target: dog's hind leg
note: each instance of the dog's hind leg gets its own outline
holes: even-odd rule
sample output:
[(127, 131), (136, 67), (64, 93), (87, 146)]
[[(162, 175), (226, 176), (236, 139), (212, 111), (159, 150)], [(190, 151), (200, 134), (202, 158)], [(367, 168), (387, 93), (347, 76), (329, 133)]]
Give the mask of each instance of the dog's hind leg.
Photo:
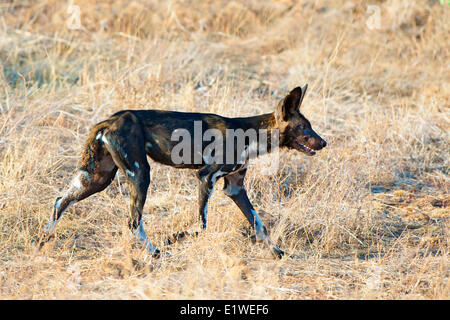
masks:
[(71, 205), (88, 197), (93, 194), (104, 190), (112, 181), (117, 171), (117, 167), (114, 162), (110, 154), (101, 146), (100, 142), (90, 138), (82, 155), (81, 165), (73, 178), (69, 187), (64, 194), (56, 199), (50, 219), (46, 227), (44, 241), (51, 237), (55, 227), (62, 215)]
[(247, 195), (244, 185), (244, 180), (247, 170), (248, 169), (244, 168), (225, 176), (224, 190), (225, 194), (231, 198), (238, 206), (255, 230), (256, 234), (256, 240), (263, 241), (266, 245), (270, 245), (274, 253), (280, 258), (284, 255), (283, 251), (273, 244), (269, 237), (269, 234), (266, 227), (258, 214), (253, 207)]
[(142, 245), (154, 256), (159, 256), (160, 250), (152, 245), (145, 232), (142, 219), (143, 208), (146, 200), (147, 192), (150, 182), (150, 167), (147, 160), (145, 150), (145, 139), (140, 124), (136, 124), (137, 119), (131, 114), (124, 114), (118, 121), (113, 128), (106, 131), (101, 138), (116, 164), (123, 172), (126, 177), (130, 190), (131, 195), (130, 212), (129, 227), (136, 236)]

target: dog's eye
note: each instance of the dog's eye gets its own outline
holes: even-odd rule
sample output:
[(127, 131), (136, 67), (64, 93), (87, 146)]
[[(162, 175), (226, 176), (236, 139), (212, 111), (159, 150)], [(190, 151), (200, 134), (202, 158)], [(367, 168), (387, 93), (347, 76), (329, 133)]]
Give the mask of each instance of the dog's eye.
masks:
[(304, 128), (303, 124), (299, 124), (296, 128), (298, 130), (303, 130)]

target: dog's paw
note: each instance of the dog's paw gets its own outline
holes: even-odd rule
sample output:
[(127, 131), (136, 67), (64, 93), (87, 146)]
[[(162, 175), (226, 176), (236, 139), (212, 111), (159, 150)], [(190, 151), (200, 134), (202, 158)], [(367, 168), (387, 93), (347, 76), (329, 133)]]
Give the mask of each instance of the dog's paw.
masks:
[(40, 237), (38, 241), (38, 246), (39, 250), (43, 248), (48, 242), (55, 238), (54, 234), (48, 234), (46, 233)]
[(167, 251), (162, 251), (158, 249), (156, 249), (151, 253), (151, 257), (154, 259), (160, 259), (164, 257), (170, 257), (171, 255), (171, 253)]
[(277, 247), (275, 246), (272, 247), (272, 252), (276, 258), (281, 259), (282, 259), (285, 254), (285, 252)]

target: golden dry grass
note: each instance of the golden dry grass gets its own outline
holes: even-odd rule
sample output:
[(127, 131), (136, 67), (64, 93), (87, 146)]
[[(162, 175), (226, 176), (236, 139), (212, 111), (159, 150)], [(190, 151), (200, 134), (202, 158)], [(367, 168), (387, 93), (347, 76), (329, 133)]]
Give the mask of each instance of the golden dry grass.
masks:
[[(103, 1), (73, 0), (81, 8), (81, 29), (68, 29), (68, 1), (18, 1), (0, 3), (0, 229), (0, 298), (23, 299), (345, 299), (449, 299), (448, 231), (449, 195), (450, 7), (435, 1), (289, 1)], [(279, 174), (269, 176), (260, 174), (264, 164), (259, 160), (251, 166), (246, 181), (252, 202), (270, 227), (272, 238), (294, 257), (274, 260), (262, 246), (252, 244), (248, 237), (248, 223), (238, 209), (220, 190), (220, 182), (210, 204), (208, 231), (166, 247), (163, 240), (171, 234), (194, 226), (197, 219), (197, 181), (192, 171), (171, 169), (151, 162), (152, 181), (144, 217), (147, 232), (155, 245), (172, 253), (171, 257), (142, 264), (146, 257), (126, 228), (130, 194), (121, 173), (107, 190), (69, 208), (56, 229), (57, 238), (38, 251), (37, 241), (55, 200), (69, 182), (90, 127), (120, 109), (160, 109), (218, 113), (225, 116), (248, 116), (272, 111), (280, 98), (296, 85), (310, 84), (302, 111), (330, 145), (312, 158), (293, 152), (281, 152)], [(380, 10), (380, 28), (368, 29), (368, 5), (377, 5)]]

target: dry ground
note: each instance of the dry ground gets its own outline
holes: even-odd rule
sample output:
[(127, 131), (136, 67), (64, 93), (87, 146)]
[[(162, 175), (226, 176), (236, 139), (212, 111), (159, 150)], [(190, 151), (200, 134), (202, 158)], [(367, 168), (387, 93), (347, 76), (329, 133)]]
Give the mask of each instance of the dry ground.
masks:
[[(448, 231), (449, 223), (450, 7), (437, 1), (255, 1), (103, 1), (73, 0), (81, 12), (78, 30), (75, 10), (68, 12), (68, 1), (1, 1), (0, 7), (0, 298), (25, 299), (191, 299), (449, 299)], [(57, 227), (57, 238), (38, 251), (37, 242), (55, 199), (70, 181), (89, 130), (96, 122), (121, 109), (159, 109), (218, 113), (225, 116), (248, 116), (272, 111), (281, 97), (296, 85), (310, 84), (302, 110), (329, 145), (313, 158), (294, 152), (281, 152), (279, 173), (263, 176), (264, 161), (253, 163), (246, 180), (251, 200), (269, 226), (273, 239), (293, 256), (277, 261), (264, 248), (251, 243), (247, 222), (236, 206), (217, 187), (210, 203), (208, 231), (166, 247), (164, 241), (171, 234), (194, 226), (197, 219), (197, 182), (192, 170), (175, 170), (151, 162), (152, 181), (143, 219), (152, 242), (173, 255), (144, 265), (145, 256), (126, 228), (130, 193), (120, 173), (108, 189), (70, 208)], [(375, 21), (378, 7), (380, 25), (369, 24)]]

